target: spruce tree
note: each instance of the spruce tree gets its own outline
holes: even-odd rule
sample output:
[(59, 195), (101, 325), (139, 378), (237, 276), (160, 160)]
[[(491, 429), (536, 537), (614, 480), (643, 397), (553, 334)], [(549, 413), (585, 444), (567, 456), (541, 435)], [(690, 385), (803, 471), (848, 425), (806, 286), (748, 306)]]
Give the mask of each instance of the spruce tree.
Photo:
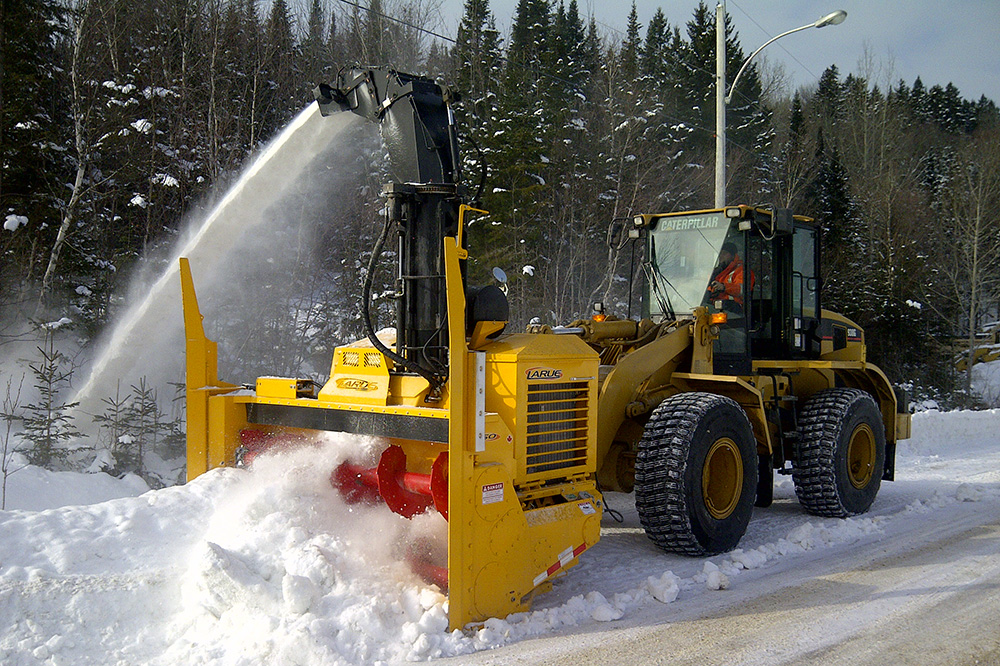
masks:
[(619, 56), (622, 78), (629, 82), (633, 81), (638, 77), (641, 46), (640, 32), (641, 28), (638, 18), (635, 2), (633, 1), (627, 21), (625, 38), (622, 43)]
[(30, 464), (46, 467), (59, 467), (67, 461), (69, 452), (62, 445), (82, 434), (75, 428), (72, 411), (78, 403), (62, 401), (61, 395), (68, 387), (73, 374), (73, 369), (69, 359), (55, 347), (54, 325), (41, 326), (43, 338), (41, 345), (36, 348), (38, 353), (37, 359), (28, 365), (34, 379), (34, 387), (38, 394), (38, 400), (25, 406), (22, 437), (28, 445), (24, 450)]
[(58, 74), (66, 65), (64, 50), (67, 36), (66, 5), (58, 0), (4, 0), (0, 14), (0, 165), (0, 226), (12, 215), (17, 226), (11, 234), (5, 228), (0, 244), (4, 259), (0, 264), (0, 307), (22, 297), (22, 290), (46, 268), (39, 261), (39, 251), (50, 243), (58, 224), (60, 196), (65, 187), (66, 151), (64, 119), (66, 96)]

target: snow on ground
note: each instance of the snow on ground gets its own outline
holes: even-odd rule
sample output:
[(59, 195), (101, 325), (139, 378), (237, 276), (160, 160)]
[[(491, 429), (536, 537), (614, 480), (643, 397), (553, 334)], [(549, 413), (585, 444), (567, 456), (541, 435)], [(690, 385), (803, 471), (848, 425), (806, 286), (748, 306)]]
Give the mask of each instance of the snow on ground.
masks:
[(786, 566), (801, 567), (824, 553), (951, 518), (971, 502), (995, 512), (1000, 503), (1000, 410), (977, 412), (926, 412), (913, 416), (913, 438), (899, 445), (896, 482), (884, 484), (870, 514), (844, 520), (809, 517), (798, 507), (789, 478), (779, 477), (773, 507), (757, 510), (739, 550), (707, 560), (659, 553), (643, 535), (629, 495), (610, 493), (607, 500), (624, 515), (619, 525), (606, 513), (602, 541), (529, 612), (491, 621), (466, 632), (447, 632), (447, 599), (411, 573), (400, 554), (417, 542), (441, 550), (446, 526), (436, 513), (408, 521), (382, 507), (346, 506), (328, 483), (329, 471), (351, 451), (374, 457), (377, 442), (332, 434), (322, 446), (258, 458), (253, 471), (215, 470), (186, 485), (146, 492), (138, 479), (114, 480), (106, 475), (54, 474), (28, 467), (9, 478), (8, 503), (22, 510), (0, 511), (0, 628), (0, 664), (375, 664), (460, 655), (548, 635), (598, 631), (612, 621), (659, 622), (663, 604), (681, 604)]
[(16, 470), (8, 476), (6, 484), (6, 501), (4, 505), (7, 510), (41, 511), (71, 505), (88, 505), (124, 497), (132, 497), (149, 490), (149, 486), (139, 477), (131, 474), (119, 479), (102, 472), (94, 474), (82, 474), (71, 472), (54, 472), (26, 464), (20, 456), (12, 458), (10, 470)]
[(973, 389), (988, 406), (1000, 406), (1000, 360), (984, 363), (978, 363), (973, 366), (972, 371)]

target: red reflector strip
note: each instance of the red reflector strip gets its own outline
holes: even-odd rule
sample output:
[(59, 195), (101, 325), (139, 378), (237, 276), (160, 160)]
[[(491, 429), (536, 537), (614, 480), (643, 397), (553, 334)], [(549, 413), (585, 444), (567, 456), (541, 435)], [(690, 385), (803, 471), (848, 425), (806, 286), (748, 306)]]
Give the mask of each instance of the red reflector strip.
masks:
[(537, 576), (533, 580), (533, 584), (537, 586), (556, 573), (561, 569), (567, 566), (587, 548), (586, 542), (574, 548), (568, 548), (561, 552), (557, 561), (545, 571)]

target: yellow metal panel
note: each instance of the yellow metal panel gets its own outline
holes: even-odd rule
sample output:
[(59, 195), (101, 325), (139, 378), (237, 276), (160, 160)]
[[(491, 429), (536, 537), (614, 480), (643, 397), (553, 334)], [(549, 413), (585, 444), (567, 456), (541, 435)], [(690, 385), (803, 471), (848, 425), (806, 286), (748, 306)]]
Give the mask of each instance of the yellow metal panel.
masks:
[(191, 480), (211, 468), (209, 449), (210, 426), (209, 421), (209, 398), (214, 394), (231, 391), (239, 387), (217, 380), (217, 344), (206, 337), (194, 287), (189, 261), (181, 257), (179, 269), (181, 283), (183, 316), (185, 327), (186, 350), (187, 458), (187, 480)]
[[(618, 477), (613, 464), (604, 469), (603, 463), (611, 458), (607, 455), (626, 418), (626, 408), (632, 403), (640, 399), (646, 390), (667, 385), (673, 372), (690, 358), (691, 336), (691, 325), (684, 325), (624, 356), (611, 371), (601, 385), (598, 411), (597, 438), (597, 459), (600, 466), (598, 477), (604, 489), (619, 489)], [(648, 405), (647, 410), (656, 406)]]
[(448, 383), (451, 396), (449, 415), (449, 477), (448, 481), (449, 503), (448, 539), (449, 623), (452, 630), (461, 628), (467, 623), (477, 619), (473, 603), (477, 572), (473, 570), (474, 564), (472, 537), (473, 524), (476, 520), (473, 502), (473, 454), (469, 452), (466, 443), (473, 441), (467, 416), (472, 410), (469, 403), (473, 396), (466, 390), (471, 358), (465, 343), (464, 328), (465, 300), (461, 280), (461, 272), (455, 238), (447, 237), (443, 239), (447, 300), (450, 366)]
[(261, 396), (281, 398), (288, 398), (295, 399), (298, 395), (298, 390), (299, 380), (292, 378), (270, 377), (261, 377), (256, 380), (256, 393)]
[(350, 404), (364, 404), (387, 405), (389, 391), (389, 360), (378, 350), (368, 347), (354, 345), (338, 347), (335, 351), (332, 376), (319, 393), (319, 399)]
[(244, 402), (302, 407), (317, 409), (341, 409), (359, 412), (382, 414), (395, 414), (444, 419), (448, 419), (448, 410), (442, 407), (422, 407), (406, 405), (375, 405), (354, 403), (338, 400), (324, 400), (308, 398), (276, 398), (265, 396), (258, 396), (249, 395), (240, 397)]
[(896, 423), (895, 432), (897, 440), (908, 439), (911, 435), (911, 415), (908, 413), (897, 413), (895, 423)]
[(245, 403), (237, 402), (236, 396), (230, 395), (217, 395), (209, 398), (208, 413), (208, 467), (232, 466), (235, 461), (234, 453), (239, 444), (239, 430), (247, 426)]

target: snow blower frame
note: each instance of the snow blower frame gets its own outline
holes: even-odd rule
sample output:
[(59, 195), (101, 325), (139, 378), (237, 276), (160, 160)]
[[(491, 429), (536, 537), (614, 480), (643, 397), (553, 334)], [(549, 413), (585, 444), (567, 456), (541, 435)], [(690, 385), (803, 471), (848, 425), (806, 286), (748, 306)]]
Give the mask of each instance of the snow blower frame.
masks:
[(188, 479), (217, 467), (245, 463), (270, 446), (309, 439), (314, 431), (337, 431), (385, 438), (387, 446), (375, 468), (350, 460), (332, 472), (331, 481), (347, 501), (384, 501), (393, 511), (408, 517), (433, 507), (448, 520), (448, 562), (413, 562), (414, 570), (448, 590), (450, 628), (527, 609), (536, 593), (550, 587), (552, 578), (576, 564), (579, 555), (598, 541), (603, 502), (595, 484), (598, 354), (579, 338), (519, 334), (495, 340), (507, 322), (506, 296), (495, 286), (467, 290), (462, 263), (469, 258), (462, 239), (467, 215), (476, 210), (464, 204), (458, 184), (458, 153), (448, 93), (432, 81), (384, 69), (342, 71), (336, 88), (322, 86), (315, 92), (323, 115), (346, 109), (379, 123), (388, 146), (394, 181), (386, 185), (387, 213), (364, 288), (364, 303), (370, 302), (372, 269), (393, 232), (399, 237), (395, 349), (376, 337), (366, 310), (367, 339), (335, 349), (329, 381), (317, 392), (309, 379), (260, 377), (251, 391), (218, 380), (216, 343), (206, 337), (188, 261), (180, 260), (187, 352)]

